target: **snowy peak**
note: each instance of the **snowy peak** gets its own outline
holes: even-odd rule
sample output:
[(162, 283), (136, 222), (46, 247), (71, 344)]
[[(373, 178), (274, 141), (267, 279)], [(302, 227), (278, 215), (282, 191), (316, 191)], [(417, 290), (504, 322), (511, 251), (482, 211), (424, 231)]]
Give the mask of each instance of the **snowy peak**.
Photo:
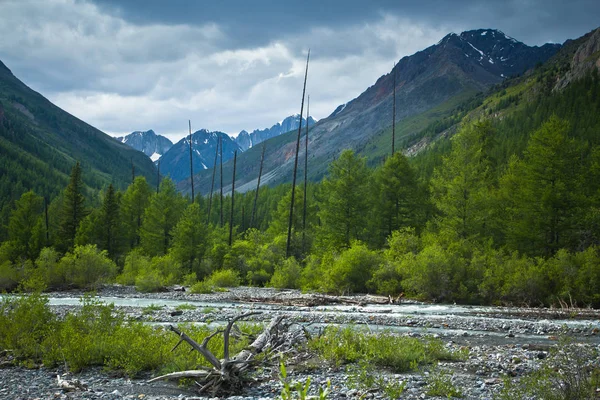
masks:
[(139, 151), (143, 152), (154, 161), (158, 160), (162, 154), (166, 153), (170, 149), (173, 144), (169, 139), (161, 135), (157, 135), (152, 129), (147, 131), (135, 131), (123, 137), (116, 137), (117, 140)]
[[(242, 150), (243, 152), (264, 141), (290, 131), (298, 129), (301, 119), (299, 114), (295, 114), (287, 117), (270, 128), (266, 128), (261, 130), (257, 129), (250, 133), (243, 129), (238, 135), (235, 140)], [(310, 127), (317, 123), (317, 120), (310, 116), (308, 118)], [(302, 118), (302, 126), (306, 127), (306, 119)]]
[[(241, 151), (241, 149), (233, 139), (225, 133), (218, 131), (210, 131), (206, 129), (200, 129), (192, 134), (191, 138), (192, 162), (193, 170), (194, 174), (206, 169), (212, 168), (215, 161), (215, 156), (220, 138), (223, 146), (222, 152), (223, 163), (233, 158), (235, 151)], [(172, 146), (161, 158), (161, 165), (160, 163), (161, 174), (170, 176), (175, 181), (181, 181), (190, 177), (190, 136), (188, 135)], [(222, 153), (220, 150), (218, 156)]]
[(543, 62), (556, 53), (561, 46), (557, 44), (546, 44), (540, 47), (536, 46), (529, 46), (507, 35), (503, 31), (492, 29), (479, 29), (463, 32), (459, 35), (452, 33), (447, 35), (434, 46), (433, 52), (442, 51), (448, 52), (449, 56), (456, 62), (464, 67), (468, 64), (476, 64), (495, 76), (502, 78), (522, 73), (539, 62)]

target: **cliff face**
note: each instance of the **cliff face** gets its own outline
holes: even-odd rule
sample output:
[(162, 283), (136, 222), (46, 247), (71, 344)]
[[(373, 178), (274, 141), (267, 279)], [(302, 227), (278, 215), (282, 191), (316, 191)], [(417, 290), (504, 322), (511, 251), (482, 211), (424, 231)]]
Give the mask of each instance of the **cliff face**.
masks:
[(598, 28), (589, 35), (588, 39), (579, 46), (575, 52), (570, 65), (570, 70), (565, 75), (557, 84), (555, 88), (557, 90), (565, 88), (569, 83), (582, 77), (594, 68), (600, 71), (600, 28)]

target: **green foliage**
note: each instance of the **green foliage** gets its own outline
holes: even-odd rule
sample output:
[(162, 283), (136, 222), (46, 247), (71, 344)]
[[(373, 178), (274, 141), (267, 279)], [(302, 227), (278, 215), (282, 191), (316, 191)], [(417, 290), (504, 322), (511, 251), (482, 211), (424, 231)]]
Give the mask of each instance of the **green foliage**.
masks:
[(281, 289), (286, 288), (295, 289), (299, 288), (302, 269), (301, 265), (293, 257), (285, 259), (281, 265), (277, 265), (269, 283), (269, 286)]
[(367, 292), (367, 283), (378, 266), (381, 264), (382, 258), (377, 252), (369, 250), (363, 243), (357, 242), (353, 242), (350, 247), (335, 258), (332, 265), (322, 265), (323, 277), (323, 289), (329, 292), (336, 292), (340, 294), (355, 292)]
[(37, 257), (41, 248), (45, 242), (45, 231), (42, 221), (43, 203), (43, 199), (32, 191), (23, 194), (19, 200), (15, 202), (16, 208), (11, 212), (9, 220), (8, 231), (9, 240), (14, 241), (14, 258), (19, 257), (25, 257), (33, 261)]
[(430, 374), (427, 380), (428, 384), (426, 394), (430, 396), (436, 396), (450, 398), (462, 398), (464, 396), (460, 390), (452, 381), (452, 374), (440, 369), (434, 369)]
[(599, 355), (597, 350), (592, 347), (573, 343), (563, 337), (557, 346), (552, 349), (549, 357), (544, 360), (540, 368), (516, 382), (509, 378), (505, 379), (502, 391), (495, 397), (499, 400), (505, 400), (519, 398), (537, 398), (551, 400), (589, 399), (596, 398), (600, 384), (600, 368), (596, 362)]
[(413, 370), (420, 365), (430, 364), (438, 360), (460, 359), (463, 355), (450, 353), (444, 346), (441, 341), (431, 338), (420, 340), (413, 338), (398, 336), (388, 332), (373, 334), (366, 333), (351, 327), (342, 328), (328, 327), (322, 335), (312, 339), (309, 343), (309, 347), (321, 357), (337, 366), (344, 364), (362, 361), (375, 366), (388, 368), (394, 372), (404, 372)]
[(336, 249), (349, 248), (352, 241), (365, 239), (368, 216), (366, 212), (369, 208), (368, 199), (368, 181), (370, 173), (366, 166), (366, 160), (357, 156), (350, 150), (343, 150), (338, 159), (332, 162), (329, 167), (329, 176), (322, 181), (318, 196), (319, 200), (319, 210), (318, 215), (321, 221), (317, 236), (318, 245), (322, 248)]
[(280, 364), (280, 370), (279, 379), (283, 386), (282, 390), (279, 396), (279, 399), (284, 400), (292, 400), (296, 399), (301, 400), (307, 400), (311, 399), (326, 400), (329, 394), (331, 384), (329, 380), (327, 380), (327, 388), (319, 387), (318, 394), (317, 396), (309, 396), (308, 393), (311, 388), (311, 379), (309, 376), (303, 384), (301, 381), (292, 382), (288, 377), (286, 367), (282, 361)]
[(152, 256), (163, 255), (167, 254), (169, 248), (172, 240), (172, 231), (178, 222), (185, 208), (185, 199), (177, 192), (174, 184), (168, 177), (161, 181), (159, 192), (151, 197), (149, 205), (145, 210), (140, 232), (141, 240), (141, 246), (148, 255)]
[(57, 266), (57, 271), (65, 285), (77, 288), (90, 289), (97, 287), (99, 284), (108, 282), (115, 277), (117, 268), (113, 261), (109, 259), (107, 251), (99, 251), (95, 245), (87, 245), (83, 246), (75, 246), (72, 252), (66, 254), (59, 262)]
[(240, 280), (239, 275), (235, 271), (228, 269), (223, 269), (225, 270), (220, 270), (213, 272), (209, 278), (209, 280), (214, 286), (219, 287), (236, 287), (240, 285)]
[(76, 234), (80, 223), (88, 213), (88, 211), (85, 205), (84, 188), (82, 177), (82, 170), (79, 162), (77, 162), (71, 172), (70, 180), (68, 185), (64, 191), (64, 196), (60, 212), (60, 225), (58, 242), (62, 250), (72, 250)]
[(121, 201), (122, 228), (124, 232), (126, 241), (131, 248), (140, 244), (140, 230), (143, 222), (145, 210), (149, 203), (152, 192), (150, 187), (146, 180), (143, 176), (138, 176), (123, 194)]
[(0, 349), (11, 349), (19, 361), (31, 360), (38, 363), (43, 357), (45, 350), (44, 340), (55, 331), (57, 323), (56, 318), (49, 308), (47, 298), (38, 293), (34, 293), (30, 295), (2, 299), (0, 306)]
[(173, 241), (170, 252), (174, 259), (181, 265), (185, 265), (188, 271), (199, 271), (199, 264), (205, 254), (208, 243), (208, 231), (206, 225), (206, 217), (201, 213), (200, 206), (196, 203), (192, 203), (187, 207), (178, 223), (172, 230)]
[(178, 264), (171, 254), (153, 258), (148, 265), (147, 259), (140, 258), (137, 263), (138, 270), (135, 279), (136, 289), (141, 292), (156, 292), (164, 290), (164, 288), (182, 281), (184, 273), (180, 264)]
[(474, 123), (465, 123), (459, 133), (452, 138), (452, 149), (450, 154), (444, 158), (442, 166), (435, 171), (431, 182), (433, 200), (441, 215), (437, 221), (440, 229), (454, 232), (461, 238), (467, 238), (480, 234), (487, 234), (489, 214), (489, 192), (493, 185), (496, 165), (491, 154), (495, 132), (489, 120), (485, 120)]

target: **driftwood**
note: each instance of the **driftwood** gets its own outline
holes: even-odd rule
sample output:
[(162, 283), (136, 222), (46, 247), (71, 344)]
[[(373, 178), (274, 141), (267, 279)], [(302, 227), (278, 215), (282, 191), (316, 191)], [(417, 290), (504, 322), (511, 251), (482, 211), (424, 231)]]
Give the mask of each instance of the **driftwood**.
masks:
[[(248, 347), (231, 358), (230, 354), (229, 343), (231, 331), (235, 322), (252, 315), (260, 314), (260, 312), (249, 312), (236, 317), (229, 322), (224, 330), (217, 330), (203, 340), (201, 344), (198, 343), (183, 332), (171, 325), (169, 329), (178, 335), (180, 339), (173, 349), (174, 350), (183, 342), (189, 343), (193, 350), (198, 351), (213, 367), (200, 367), (195, 370), (180, 371), (156, 377), (147, 382), (162, 380), (188, 378), (194, 379), (200, 388), (199, 392), (212, 392), (213, 394), (222, 390), (236, 390), (244, 380), (244, 373), (257, 363), (255, 356), (261, 353), (266, 353), (273, 357), (289, 352), (296, 345), (306, 341), (306, 334), (304, 330), (298, 329), (292, 330), (289, 323), (284, 323), (284, 316), (275, 316), (265, 329)], [(223, 359), (218, 359), (207, 347), (209, 340), (221, 333), (223, 334), (224, 346), (224, 352)]]

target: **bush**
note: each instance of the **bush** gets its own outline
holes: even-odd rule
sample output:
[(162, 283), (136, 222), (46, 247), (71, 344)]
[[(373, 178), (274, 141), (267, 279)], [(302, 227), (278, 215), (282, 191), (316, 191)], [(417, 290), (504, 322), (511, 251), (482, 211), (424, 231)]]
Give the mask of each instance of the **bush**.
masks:
[(380, 367), (386, 367), (397, 373), (413, 370), (420, 365), (432, 363), (438, 360), (454, 360), (463, 358), (464, 354), (452, 353), (448, 351), (440, 340), (430, 338), (423, 340), (399, 336), (386, 332), (375, 334), (366, 333), (349, 327), (344, 328), (328, 327), (323, 335), (312, 339), (309, 343), (309, 347), (326, 360), (337, 366), (348, 363), (362, 361)]
[(116, 279), (117, 283), (124, 285), (134, 285), (136, 282), (136, 278), (141, 270), (146, 270), (150, 268), (151, 261), (149, 257), (144, 256), (142, 251), (138, 249), (133, 249), (126, 257), (125, 262), (122, 273), (118, 275)]
[(8, 260), (0, 263), (0, 292), (7, 291), (11, 291), (15, 289), (18, 285), (19, 280), (19, 275), (17, 271), (12, 262)]
[(369, 250), (366, 245), (359, 242), (353, 242), (350, 248), (341, 253), (334, 261), (325, 276), (325, 288), (327, 292), (335, 292), (341, 294), (353, 292), (367, 292), (367, 283), (371, 278), (373, 273), (382, 261), (381, 255), (376, 252)]
[(66, 285), (72, 286), (78, 288), (91, 289), (96, 287), (100, 284), (110, 281), (116, 274), (116, 265), (108, 256), (107, 251), (99, 251), (95, 245), (87, 245), (83, 246), (75, 246), (73, 253), (67, 253), (59, 262), (58, 268), (63, 274)]
[(48, 305), (48, 298), (38, 293), (29, 295), (3, 299), (0, 305), (0, 348), (13, 350), (15, 356), (20, 360), (31, 360), (38, 363), (42, 358), (45, 350), (43, 342), (50, 335), (55, 332), (57, 323), (56, 319)]
[(283, 261), (283, 263), (277, 266), (273, 275), (269, 283), (269, 286), (281, 289), (286, 288), (295, 289), (299, 288), (300, 279), (302, 270), (300, 264), (292, 257)]
[(212, 284), (217, 287), (236, 287), (240, 285), (240, 279), (239, 275), (236, 271), (229, 269), (224, 269), (213, 272), (209, 279)]

